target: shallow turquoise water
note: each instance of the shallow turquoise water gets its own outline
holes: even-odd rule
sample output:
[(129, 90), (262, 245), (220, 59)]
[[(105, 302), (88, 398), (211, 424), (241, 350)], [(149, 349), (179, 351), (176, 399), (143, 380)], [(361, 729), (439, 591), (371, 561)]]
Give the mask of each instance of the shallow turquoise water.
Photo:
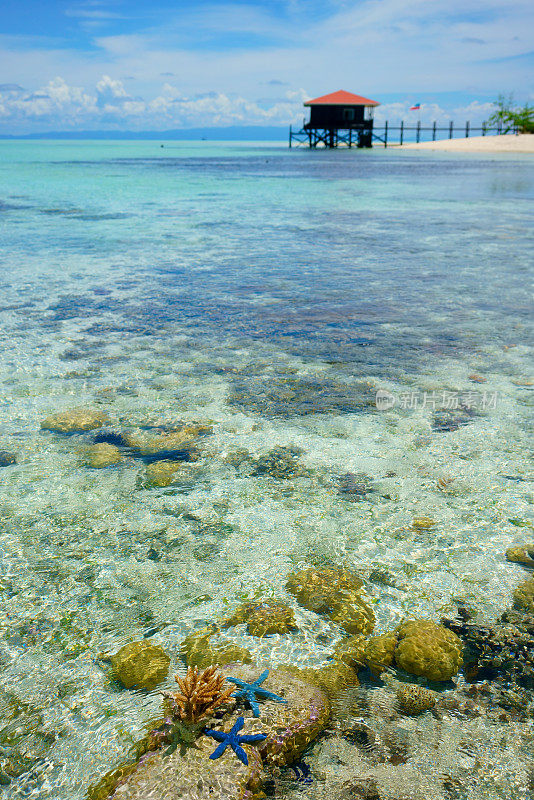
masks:
[[(38, 732), (25, 728), (15, 746), (29, 753), (30, 768), (4, 790), (7, 797), (78, 798), (93, 777), (113, 766), (159, 703), (159, 695), (118, 691), (97, 656), (133, 638), (149, 636), (166, 647), (176, 664), (182, 638), (246, 596), (271, 595), (293, 602), (283, 589), (287, 573), (297, 564), (345, 564), (362, 572), (382, 630), (411, 613), (436, 619), (465, 601), (489, 618), (506, 606), (523, 571), (503, 558), (506, 546), (527, 540), (532, 523), (531, 442), (532, 374), (529, 321), (534, 167), (529, 156), (496, 157), (404, 152), (305, 152), (271, 144), (115, 142), (4, 142), (0, 144), (1, 336), (0, 449), (16, 452), (18, 464), (0, 469), (0, 489), (3, 703), (29, 703), (39, 717)], [(215, 428), (189, 472), (164, 489), (143, 489), (144, 464), (132, 457), (107, 470), (90, 470), (79, 457), (92, 434), (64, 437), (39, 430), (41, 420), (54, 411), (95, 404), (110, 415), (112, 431), (175, 425), (179, 420), (210, 420)], [(295, 606), (300, 633), (257, 641), (237, 629), (235, 640), (272, 661), (318, 664), (327, 657), (340, 632), (322, 618)], [(227, 455), (243, 447), (256, 459), (276, 445), (295, 447), (305, 474), (286, 481), (229, 465)], [(376, 390), (390, 391), (397, 403), (387, 411), (375, 409)], [(353, 494), (339, 490), (347, 473), (367, 489)], [(413, 517), (430, 516), (435, 524), (428, 530), (412, 528)], [(459, 399), (458, 411), (443, 409), (445, 390)]]

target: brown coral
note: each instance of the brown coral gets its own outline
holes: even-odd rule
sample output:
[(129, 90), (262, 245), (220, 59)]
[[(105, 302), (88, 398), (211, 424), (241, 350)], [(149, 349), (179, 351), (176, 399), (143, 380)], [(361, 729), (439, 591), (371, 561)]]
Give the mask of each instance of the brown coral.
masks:
[(167, 676), (170, 663), (170, 658), (162, 647), (143, 640), (129, 643), (125, 645), (115, 654), (111, 656), (110, 660), (114, 677), (120, 681), (127, 688), (137, 687), (151, 690)]
[(462, 654), (463, 645), (459, 637), (443, 626), (430, 621), (422, 620), (412, 620), (402, 623), (396, 628), (395, 633), (398, 638), (398, 642), (394, 655), (397, 666), (409, 673), (418, 676), (423, 676), (432, 681), (444, 681), (449, 680), (456, 674), (463, 664)]
[(197, 667), (201, 668), (212, 665), (223, 666), (235, 662), (251, 663), (252, 659), (249, 650), (227, 640), (220, 640), (217, 646), (212, 646), (210, 642), (212, 636), (220, 631), (216, 623), (212, 625), (190, 634), (183, 641), (180, 650), (181, 657), (188, 667)]
[(375, 623), (375, 617), (360, 578), (348, 569), (334, 567), (320, 569), (310, 568), (288, 574), (286, 589), (295, 596), (299, 605), (320, 614), (325, 614), (351, 634), (367, 634), (372, 631)]
[(515, 546), (506, 550), (506, 556), (507, 560), (525, 565), (525, 566), (532, 567), (534, 566), (534, 546), (530, 545), (524, 546)]
[(226, 679), (223, 675), (217, 672), (217, 667), (212, 665), (199, 674), (198, 667), (189, 667), (184, 679), (176, 674), (175, 678), (180, 688), (180, 692), (164, 692), (165, 698), (171, 702), (172, 712), (175, 717), (188, 723), (196, 723), (213, 714), (214, 710), (228, 701), (235, 689), (233, 685), (228, 688), (223, 688)]
[(260, 600), (255, 602), (249, 602), (241, 605), (234, 611), (233, 615), (224, 621), (223, 627), (229, 627), (247, 622), (247, 634), (260, 637), (273, 634), (285, 634), (297, 629), (293, 610), (287, 605), (279, 601), (265, 600)]
[(514, 593), (514, 603), (515, 607), (527, 611), (531, 613), (534, 612), (534, 578), (531, 577), (519, 584)]

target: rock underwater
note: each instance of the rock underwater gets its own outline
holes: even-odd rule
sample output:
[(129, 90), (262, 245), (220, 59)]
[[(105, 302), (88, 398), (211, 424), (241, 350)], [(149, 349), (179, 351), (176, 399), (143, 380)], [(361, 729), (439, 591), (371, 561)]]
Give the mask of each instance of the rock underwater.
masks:
[(229, 748), (215, 761), (209, 758), (214, 746), (212, 738), (203, 736), (181, 756), (179, 749), (169, 755), (163, 750), (145, 754), (134, 769), (118, 787), (110, 794), (89, 793), (90, 800), (103, 800), (107, 798), (115, 800), (259, 800), (265, 796), (261, 790), (265, 775), (260, 754), (254, 747), (244, 745), (248, 758), (248, 765), (243, 765)]
[[(156, 744), (157, 736), (151, 735), (151, 750), (146, 753), (147, 747), (139, 749), (141, 756), (138, 760), (110, 773), (88, 792), (89, 800), (203, 800), (259, 800), (266, 797), (263, 788), (269, 768), (284, 766), (298, 760), (304, 751), (326, 726), (330, 717), (331, 709), (327, 695), (317, 686), (283, 668), (268, 671), (261, 685), (269, 693), (285, 701), (259, 698), (260, 718), (255, 718), (246, 703), (234, 698), (206, 724), (215, 733), (228, 733), (243, 722), (238, 734), (266, 739), (255, 744), (242, 744), (248, 760), (247, 766), (236, 756), (231, 747), (227, 747), (221, 755), (213, 760), (215, 742), (212, 737), (200, 734), (194, 742), (183, 748), (165, 748)], [(234, 664), (224, 668), (223, 675), (251, 684), (268, 668), (261, 666)]]
[(105, 443), (98, 443), (87, 446), (83, 454), (83, 463), (90, 468), (97, 469), (101, 469), (116, 465), (122, 460), (122, 455), (118, 447)]
[(78, 407), (62, 412), (58, 412), (49, 416), (41, 422), (41, 429), (65, 434), (90, 431), (101, 427), (110, 420), (106, 413), (92, 408), (82, 408)]

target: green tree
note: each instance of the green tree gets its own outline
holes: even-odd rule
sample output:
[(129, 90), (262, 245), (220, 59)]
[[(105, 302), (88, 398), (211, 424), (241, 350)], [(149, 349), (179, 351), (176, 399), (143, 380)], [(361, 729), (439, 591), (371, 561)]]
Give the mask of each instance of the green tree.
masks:
[(534, 133), (534, 106), (529, 106), (528, 102), (522, 107), (515, 106), (513, 95), (504, 95), (500, 94), (495, 104), (496, 110), (488, 119), (487, 124), (492, 125), (502, 125), (504, 134), (512, 131), (516, 131), (520, 133)]

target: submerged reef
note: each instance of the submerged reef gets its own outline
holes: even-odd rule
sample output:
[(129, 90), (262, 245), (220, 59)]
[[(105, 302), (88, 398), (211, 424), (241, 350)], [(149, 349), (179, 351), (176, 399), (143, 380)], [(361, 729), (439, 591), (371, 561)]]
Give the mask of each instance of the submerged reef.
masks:
[(317, 668), (307, 668), (287, 667), (287, 669), (297, 676), (322, 690), (330, 700), (334, 700), (344, 693), (349, 687), (352, 688), (359, 685), (357, 673), (353, 668), (343, 661), (336, 658), (324, 666)]
[(188, 635), (182, 642), (180, 652), (181, 657), (187, 666), (195, 666), (203, 668), (212, 664), (223, 666), (235, 662), (251, 663), (252, 659), (250, 652), (245, 648), (230, 642), (220, 641), (218, 645), (213, 646), (210, 641), (213, 636), (219, 633), (218, 625), (212, 625)]
[(460, 403), (456, 409), (445, 409), (434, 412), (432, 418), (432, 429), (439, 432), (450, 432), (455, 431), (473, 421), (473, 418), (477, 416), (475, 409)]
[(133, 453), (142, 457), (151, 458), (155, 460), (162, 460), (166, 458), (182, 457), (194, 449), (196, 443), (197, 435), (183, 429), (176, 432), (140, 432), (125, 433), (123, 437), (125, 444)]
[(295, 458), (302, 452), (289, 447), (278, 446), (259, 458), (254, 463), (254, 475), (261, 475), (266, 474), (279, 480), (305, 476), (308, 472)]
[(395, 651), (398, 641), (395, 632), (389, 632), (368, 638), (362, 635), (353, 636), (341, 640), (335, 648), (336, 657), (357, 670), (365, 666), (369, 668), (373, 674), (379, 675), (393, 664)]
[(530, 612), (534, 612), (534, 578), (532, 577), (522, 582), (516, 589), (514, 592), (514, 605), (518, 608)]
[(224, 628), (247, 623), (247, 634), (259, 637), (275, 634), (284, 634), (296, 631), (297, 629), (294, 613), (290, 606), (280, 601), (266, 600), (260, 600), (256, 602), (250, 602), (240, 605), (231, 616), (224, 620), (222, 624)]
[(106, 468), (115, 465), (121, 461), (123, 457), (121, 452), (117, 446), (105, 443), (98, 443), (87, 446), (83, 454), (83, 462), (88, 468), (99, 469)]
[(55, 413), (44, 419), (41, 423), (41, 429), (61, 433), (71, 433), (91, 431), (101, 427), (109, 421), (109, 417), (103, 412), (96, 409), (88, 408), (74, 408), (66, 411)]
[(401, 624), (393, 631), (368, 638), (364, 636), (354, 636), (341, 640), (335, 650), (336, 657), (358, 670), (363, 667), (368, 667), (374, 675), (379, 675), (388, 668), (395, 666), (411, 674), (433, 681), (445, 681), (456, 675), (462, 665), (462, 642), (456, 635), (441, 625), (430, 621), (412, 620)]
[(534, 544), (529, 545), (522, 545), (514, 546), (506, 550), (506, 556), (507, 560), (521, 564), (528, 567), (534, 567)]
[(161, 646), (152, 644), (144, 640), (126, 644), (114, 655), (110, 659), (113, 675), (127, 688), (137, 687), (151, 690), (167, 677), (170, 663), (170, 658)]
[(17, 458), (15, 454), (5, 450), (0, 450), (0, 467), (5, 467), (10, 466), (17, 463)]
[(409, 716), (417, 716), (431, 709), (435, 706), (438, 697), (437, 693), (417, 684), (407, 683), (396, 680), (391, 676), (384, 673), (381, 677), (388, 686), (393, 689), (400, 710)]
[[(262, 703), (260, 721), (267, 738), (259, 749), (265, 764), (270, 767), (283, 766), (298, 760), (306, 748), (326, 726), (331, 712), (330, 703), (326, 694), (316, 683), (312, 683), (303, 675), (283, 667), (270, 669), (262, 684), (262, 688), (277, 696), (279, 702), (270, 702)], [(250, 666), (244, 665), (237, 667), (231, 665), (223, 669), (225, 673), (246, 683), (253, 683), (257, 670)]]
[[(179, 678), (180, 693), (165, 693), (164, 700), (167, 716), (135, 749), (134, 759), (111, 771), (87, 791), (89, 800), (106, 800), (119, 797), (123, 800), (172, 800), (186, 797), (190, 800), (262, 800), (267, 779), (267, 772), (298, 760), (309, 745), (326, 726), (331, 712), (328, 696), (315, 685), (284, 669), (264, 670), (259, 679), (253, 680), (257, 671), (244, 665), (233, 664), (218, 674), (213, 665), (202, 673), (190, 669), (184, 679)], [(242, 684), (253, 686), (261, 680), (261, 687), (270, 697), (284, 702), (267, 702), (261, 704), (261, 717), (258, 721), (249, 711), (238, 713), (224, 686), (224, 675), (230, 675)], [(213, 738), (221, 743), (213, 750)], [(201, 719), (210, 716), (209, 723)]]
[(171, 485), (176, 475), (183, 466), (183, 462), (179, 461), (163, 460), (158, 460), (146, 465), (144, 478), (140, 484), (145, 488), (162, 488)]
[(338, 494), (345, 499), (351, 501), (357, 501), (365, 499), (368, 494), (374, 491), (374, 486), (373, 481), (369, 476), (364, 473), (352, 473), (348, 472), (334, 478), (334, 482), (337, 486)]
[(357, 383), (353, 381), (345, 383), (324, 377), (305, 378), (294, 375), (282, 375), (268, 376), (251, 374), (234, 380), (231, 393), (228, 400), (229, 404), (247, 413), (257, 413), (263, 416), (285, 418), (297, 415), (336, 413), (340, 414), (355, 413), (374, 407), (374, 395), (369, 384), (362, 382)]
[(375, 616), (369, 603), (369, 599), (363, 587), (363, 582), (352, 572), (346, 569), (333, 567), (321, 569), (311, 568), (288, 574), (286, 589), (295, 596), (299, 605), (317, 613), (326, 615), (349, 633), (354, 634), (371, 633), (375, 624)]
[(460, 618), (443, 620), (444, 625), (460, 637), (466, 645), (464, 673), (469, 681), (496, 680), (516, 689), (526, 688), (534, 690), (534, 615), (525, 612), (507, 611), (502, 614), (501, 619), (491, 625), (481, 625)]
[(412, 521), (412, 527), (416, 530), (430, 530), (436, 526), (436, 522), (433, 518), (426, 516), (422, 516), (418, 517), (414, 517)]
[[(213, 749), (213, 741), (207, 736), (202, 736), (196, 740), (195, 747), (188, 747), (183, 753), (176, 749), (171, 754), (162, 749), (147, 752), (139, 761), (120, 768), (89, 789), (88, 800), (149, 800), (236, 800), (262, 800), (266, 797), (262, 790), (265, 778), (261, 755), (252, 744), (244, 744), (243, 749), (247, 755), (247, 765), (237, 759), (233, 751), (229, 749), (214, 761), (210, 759)], [(253, 735), (257, 732), (248, 719), (245, 723), (244, 732)]]
[(412, 620), (401, 624), (396, 630), (398, 642), (394, 652), (395, 661), (398, 666), (408, 672), (417, 676), (422, 676), (432, 681), (445, 681), (456, 675), (463, 663), (462, 656), (463, 645), (459, 637), (443, 626), (430, 621), (418, 620)]

